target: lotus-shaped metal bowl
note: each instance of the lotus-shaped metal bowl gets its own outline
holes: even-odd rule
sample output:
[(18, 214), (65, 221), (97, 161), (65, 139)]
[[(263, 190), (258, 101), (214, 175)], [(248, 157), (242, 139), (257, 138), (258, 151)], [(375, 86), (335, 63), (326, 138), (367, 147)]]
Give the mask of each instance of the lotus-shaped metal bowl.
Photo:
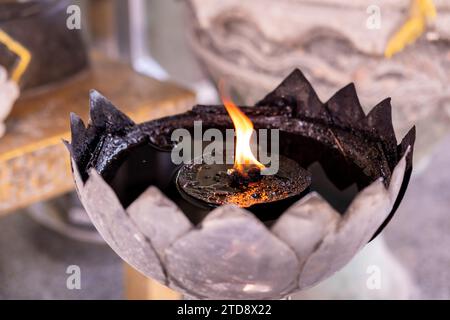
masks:
[[(187, 113), (139, 124), (134, 123), (97, 92), (92, 91), (90, 110), (91, 123), (86, 127), (76, 115), (71, 115), (72, 142), (66, 143), (71, 154), (74, 179), (80, 199), (98, 231), (118, 255), (145, 275), (190, 296), (202, 298), (270, 299), (284, 297), (294, 292), (310, 287), (330, 276), (348, 263), (361, 248), (380, 232), (395, 212), (405, 192), (412, 169), (412, 152), (415, 136), (413, 127), (398, 146), (392, 125), (389, 99), (382, 101), (366, 116), (362, 110), (352, 83), (339, 91), (326, 103), (321, 103), (311, 86), (299, 70), (295, 70), (281, 84), (254, 107), (241, 107), (257, 127), (278, 128), (283, 132), (289, 132), (293, 140), (306, 138), (315, 144), (326, 145), (340, 159), (360, 168), (364, 173), (358, 184), (359, 191), (344, 212), (339, 212), (317, 192), (310, 192), (287, 209), (269, 226), (248, 210), (231, 205), (223, 205), (212, 210), (196, 224), (157, 185), (141, 184), (144, 179), (124, 177), (118, 179), (120, 164), (136, 153), (136, 147), (148, 144), (170, 148), (170, 133), (175, 127), (191, 127), (193, 120), (202, 120), (205, 126), (232, 126), (222, 106), (197, 106)], [(156, 159), (146, 159), (147, 170), (155, 174), (164, 170), (165, 161)], [(334, 160), (327, 164), (328, 155), (321, 160), (328, 174), (335, 175), (338, 169), (333, 167)], [(132, 196), (122, 196), (133, 184), (132, 179), (140, 180), (140, 185)], [(126, 171), (134, 176), (145, 175), (139, 166)], [(345, 173), (338, 180), (341, 188), (346, 187)], [(297, 160), (295, 147), (290, 156)], [(302, 150), (302, 155), (318, 151)]]

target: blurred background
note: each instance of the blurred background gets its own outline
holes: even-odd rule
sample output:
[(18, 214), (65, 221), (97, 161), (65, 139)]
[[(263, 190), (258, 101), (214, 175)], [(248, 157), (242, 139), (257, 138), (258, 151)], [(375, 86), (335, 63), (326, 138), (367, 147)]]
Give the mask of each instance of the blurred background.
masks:
[[(251, 105), (279, 83), (293, 68), (301, 68), (324, 102), (340, 88), (353, 81), (366, 112), (387, 96), (392, 97), (394, 127), (399, 141), (412, 125), (417, 125), (414, 171), (405, 199), (388, 227), (342, 271), (322, 284), (293, 298), (450, 299), (450, 124), (450, 2), (442, 0), (359, 0), (344, 4), (336, 0), (245, 0), (134, 0), (26, 1), (0, 0), (0, 117), (5, 131), (0, 139), (0, 299), (118, 299), (139, 297), (134, 292), (137, 279), (94, 230), (73, 191), (68, 155), (61, 143), (61, 138), (69, 139), (69, 112), (73, 111), (87, 119), (89, 89), (97, 88), (138, 122), (186, 110), (195, 103), (214, 104), (220, 101), (214, 84), (221, 78), (231, 84), (228, 93), (237, 103)], [(380, 290), (369, 290), (366, 285), (367, 266), (379, 265), (384, 281)], [(66, 285), (69, 265), (78, 265), (81, 271), (81, 289), (69, 290)]]

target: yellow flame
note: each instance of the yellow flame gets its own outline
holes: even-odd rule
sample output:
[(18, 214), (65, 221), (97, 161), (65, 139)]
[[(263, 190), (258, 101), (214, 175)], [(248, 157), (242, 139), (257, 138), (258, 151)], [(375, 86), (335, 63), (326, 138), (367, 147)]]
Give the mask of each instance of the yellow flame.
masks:
[(251, 150), (250, 144), (251, 138), (253, 131), (253, 125), (250, 119), (228, 98), (222, 97), (222, 100), (226, 109), (232, 120), (235, 129), (236, 135), (235, 158), (234, 165), (234, 169), (241, 173), (245, 173), (245, 168), (251, 166), (256, 166), (261, 169), (263, 169), (266, 167), (256, 159)]

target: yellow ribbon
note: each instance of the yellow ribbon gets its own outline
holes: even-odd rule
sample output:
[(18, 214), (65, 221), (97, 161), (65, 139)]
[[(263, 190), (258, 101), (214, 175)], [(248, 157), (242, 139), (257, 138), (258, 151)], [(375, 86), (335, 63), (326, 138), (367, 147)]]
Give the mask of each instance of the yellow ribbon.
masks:
[(426, 23), (432, 20), (436, 17), (436, 9), (432, 0), (412, 0), (408, 19), (402, 26), (389, 40), (384, 53), (385, 57), (390, 58), (395, 54), (402, 51), (404, 47), (416, 41), (423, 33), (425, 31)]
[(9, 36), (7, 33), (0, 29), (0, 43), (2, 43), (11, 51), (17, 55), (20, 59), (16, 66), (11, 75), (11, 79), (18, 84), (23, 74), (27, 68), (31, 60), (31, 54), (29, 50)]

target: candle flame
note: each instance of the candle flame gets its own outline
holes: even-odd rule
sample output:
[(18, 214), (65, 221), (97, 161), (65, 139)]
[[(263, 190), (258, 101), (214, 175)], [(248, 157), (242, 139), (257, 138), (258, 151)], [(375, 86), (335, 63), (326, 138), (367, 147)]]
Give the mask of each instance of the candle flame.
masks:
[(229, 99), (222, 95), (222, 100), (225, 107), (232, 120), (235, 129), (236, 135), (235, 157), (234, 164), (234, 169), (240, 173), (245, 175), (245, 169), (253, 167), (257, 167), (264, 170), (265, 166), (256, 159), (251, 150), (250, 143), (253, 130), (253, 125), (250, 119)]

